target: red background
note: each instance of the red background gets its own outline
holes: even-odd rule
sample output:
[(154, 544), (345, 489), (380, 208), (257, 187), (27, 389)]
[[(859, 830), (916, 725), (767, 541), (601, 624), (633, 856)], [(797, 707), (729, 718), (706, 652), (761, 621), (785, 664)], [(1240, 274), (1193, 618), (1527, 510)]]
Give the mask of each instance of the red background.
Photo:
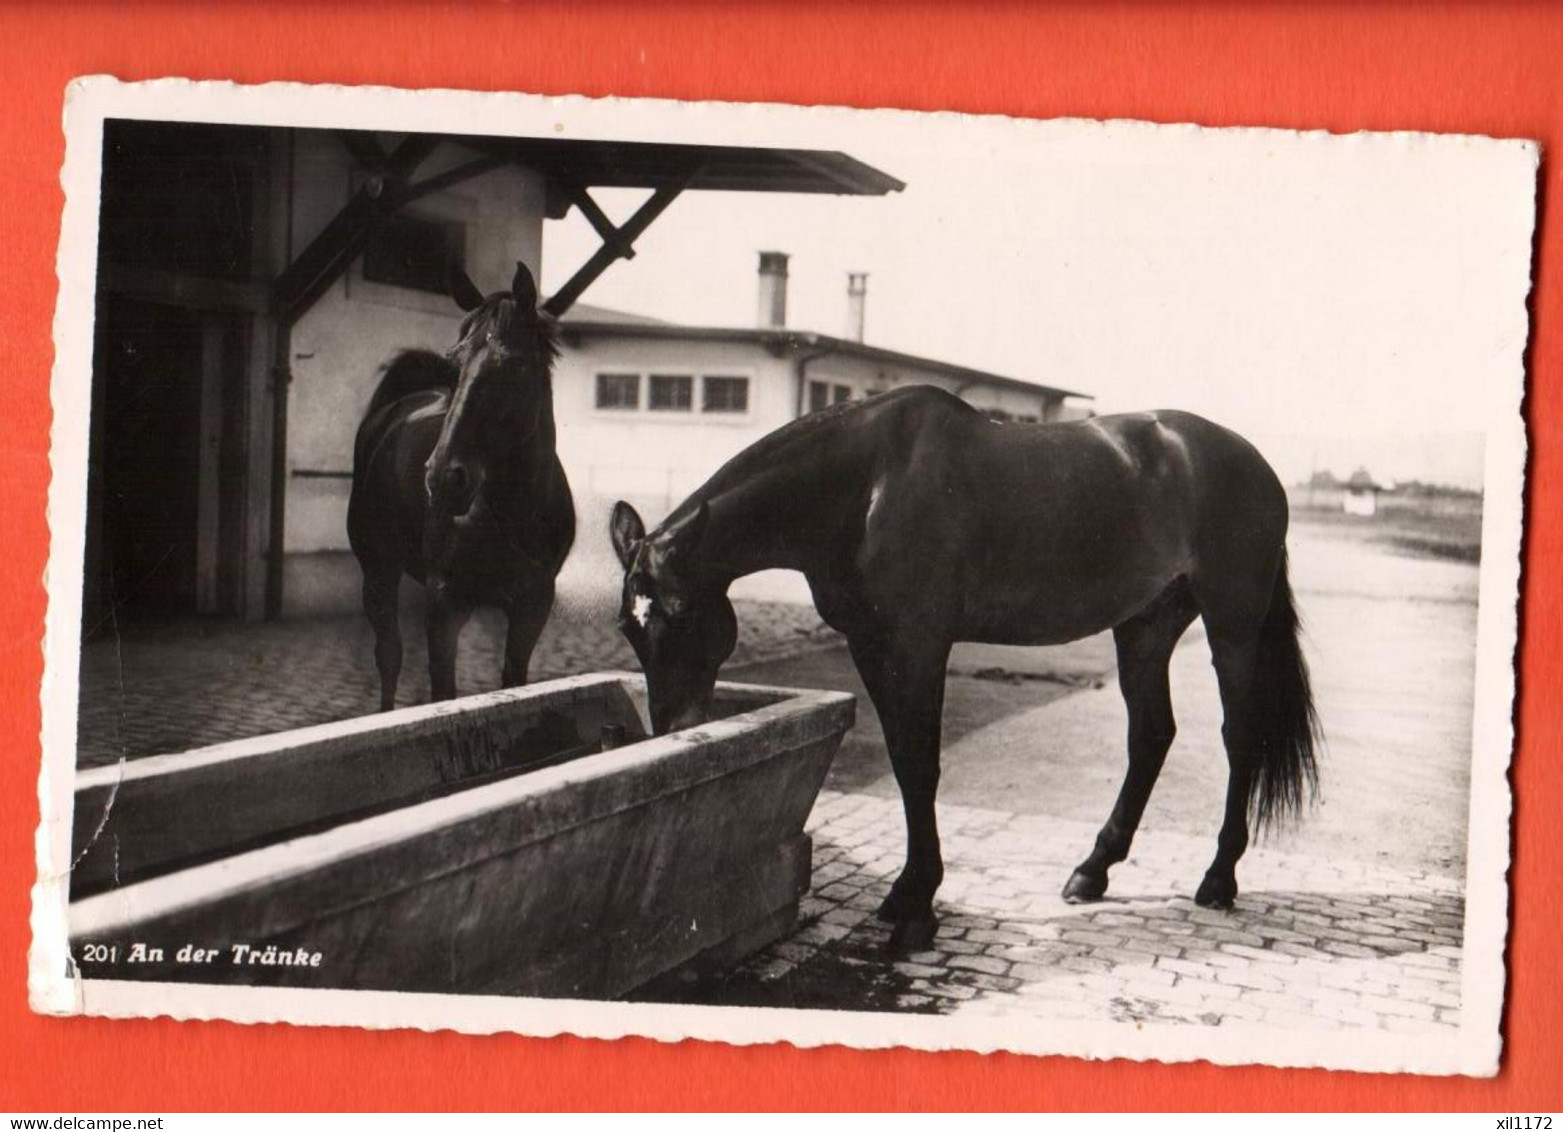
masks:
[[(1563, 143), (1563, 7), (1516, 3), (1442, 6), (1411, 4), (887, 4), (832, 2), (529, 5), (520, 3), (288, 5), (121, 4), (0, 10), (0, 176), (3, 180), (0, 418), (0, 696), (0, 1109), (68, 1112), (196, 1109), (640, 1107), (1416, 1108), (1530, 1112), (1563, 1108), (1558, 1045), (1563, 1003), (1557, 935), (1563, 888), (1563, 834), (1553, 822), (1563, 793), (1563, 761), (1556, 756), (1561, 584), (1556, 571), (1563, 478), (1558, 449), (1563, 377), (1563, 230), (1547, 216), (1561, 196), (1553, 145)], [(88, 72), (137, 79), (170, 76), (830, 104), (1311, 128), (1456, 131), (1540, 139), (1545, 149), (1527, 416), (1532, 440), (1522, 635), (1513, 910), (1504, 1068), (1496, 1080), (1425, 1079), (1298, 1071), (1084, 1062), (1057, 1058), (561, 1040), (198, 1023), (39, 1018), (27, 1012), (25, 964), (36, 806), (51, 349), (65, 83)]]

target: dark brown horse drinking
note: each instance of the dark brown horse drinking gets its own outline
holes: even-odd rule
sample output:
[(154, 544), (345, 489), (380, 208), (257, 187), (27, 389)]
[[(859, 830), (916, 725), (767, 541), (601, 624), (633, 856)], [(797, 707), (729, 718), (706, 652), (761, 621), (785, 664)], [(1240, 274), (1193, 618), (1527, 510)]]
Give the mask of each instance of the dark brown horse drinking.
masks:
[(1167, 669), (1176, 642), (1197, 615), (1205, 621), (1219, 683), (1230, 776), (1217, 852), (1194, 898), (1203, 906), (1228, 907), (1237, 895), (1235, 868), (1249, 841), (1249, 811), (1261, 824), (1298, 811), (1314, 784), (1317, 729), (1286, 567), (1287, 502), (1282, 486), (1260, 455), (1242, 438), (1193, 415), (1165, 412), (1106, 417), (1068, 424), (996, 425), (949, 393), (918, 386), (817, 413), (787, 425), (733, 458), (649, 535), (634, 510), (621, 502), (614, 511), (611, 536), (625, 570), (620, 623), (646, 670), (654, 728), (660, 733), (702, 720), (718, 669), (734, 647), (737, 623), (726, 590), (736, 578), (767, 567), (803, 571), (823, 619), (842, 633), (881, 719), (907, 822), (907, 862), (880, 909), (898, 949), (924, 947), (937, 926), (931, 903), (944, 874), (935, 814), (946, 662), (953, 643), (1054, 644), (1113, 629), (1128, 720), (1128, 773), (1107, 823), (1063, 890), (1069, 901), (1098, 900), (1107, 890), (1109, 867), (1124, 860), (1175, 732)]
[(453, 280), (453, 298), (467, 313), (457, 344), (446, 356), (414, 349), (401, 353), (387, 367), (357, 433), (348, 524), (350, 543), (363, 569), (363, 606), (375, 632), (382, 710), (393, 707), (402, 659), (397, 597), (403, 573), (427, 586), (427, 633), (431, 689), (435, 700), (455, 697), (456, 640), (474, 607), (494, 604), (509, 618), (501, 682), (506, 686), (525, 684), (531, 655), (552, 606), (557, 574), (574, 540), (574, 507), (566, 477), (556, 454), (550, 369), (557, 354), (551, 321), (537, 310), (537, 288), (526, 266), (518, 264), (511, 290), (484, 297), (462, 272)]

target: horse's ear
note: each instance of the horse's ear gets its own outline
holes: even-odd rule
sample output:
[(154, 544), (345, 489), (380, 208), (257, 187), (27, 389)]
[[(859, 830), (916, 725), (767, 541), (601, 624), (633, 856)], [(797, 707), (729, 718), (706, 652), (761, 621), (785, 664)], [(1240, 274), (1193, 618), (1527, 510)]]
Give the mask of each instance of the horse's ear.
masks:
[(470, 312), (483, 304), (484, 296), (460, 266), (452, 266), (450, 273), (450, 285), (452, 298), (463, 311)]
[(665, 539), (670, 551), (675, 553), (691, 550), (699, 545), (709, 519), (710, 513), (709, 503), (703, 500), (691, 514), (664, 528), (661, 537)]
[(518, 261), (511, 287), (511, 294), (517, 305), (528, 311), (536, 310), (538, 304), (538, 295), (536, 283), (530, 271), (524, 262)]
[(634, 508), (623, 500), (614, 505), (610, 522), (610, 532), (613, 545), (622, 566), (628, 568), (645, 536), (645, 529), (643, 521)]

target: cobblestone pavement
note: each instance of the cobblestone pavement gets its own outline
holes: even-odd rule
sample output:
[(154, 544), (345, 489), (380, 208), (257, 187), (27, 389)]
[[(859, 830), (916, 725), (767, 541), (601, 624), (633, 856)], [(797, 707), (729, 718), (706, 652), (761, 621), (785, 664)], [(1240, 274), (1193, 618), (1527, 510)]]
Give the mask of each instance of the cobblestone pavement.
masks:
[[(132, 757), (186, 749), (366, 714), (378, 708), (378, 682), (372, 655), (372, 634), (364, 618), (355, 615), (248, 626), (187, 624), (96, 641), (82, 649), (80, 710), (78, 718), (78, 765), (85, 768)], [(638, 670), (638, 664), (609, 615), (575, 615), (554, 616), (534, 652), (531, 675), (533, 681), (612, 668)], [(736, 666), (841, 643), (808, 606), (768, 603), (737, 603), (741, 635), (731, 663)], [(479, 611), (462, 635), (458, 658), (458, 689), (465, 695), (498, 687), (504, 619), (496, 612)], [(420, 619), (411, 613), (403, 617), (404, 661), (397, 703), (404, 706), (428, 699), (426, 657)]]
[(1213, 850), (1208, 839), (1143, 832), (1130, 859), (1113, 870), (1109, 899), (1093, 905), (1067, 905), (1058, 890), (1097, 832), (1085, 823), (961, 806), (940, 805), (947, 874), (939, 895), (940, 928), (931, 949), (891, 961), (884, 948), (890, 932), (873, 914), (902, 863), (903, 825), (897, 802), (827, 791), (813, 810), (814, 886), (803, 902), (798, 930), (744, 964), (709, 993), (709, 1000), (729, 1004), (862, 1009), (1139, 1022), (1178, 1022), (1212, 1026), (1238, 1022), (1320, 1030), (1355, 1028), (1411, 1033), (1450, 1032), (1459, 1025), (1463, 904), (1459, 882), (1451, 878), (1255, 848), (1246, 855), (1238, 873), (1244, 892), (1231, 912), (1202, 909), (1188, 899)]

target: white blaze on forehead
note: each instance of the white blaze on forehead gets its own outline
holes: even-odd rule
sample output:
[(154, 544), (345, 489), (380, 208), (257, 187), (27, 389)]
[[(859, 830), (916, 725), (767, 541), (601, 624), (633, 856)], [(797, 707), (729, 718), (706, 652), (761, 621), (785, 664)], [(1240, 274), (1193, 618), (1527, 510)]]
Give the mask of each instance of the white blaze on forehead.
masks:
[(634, 598), (631, 609), (631, 614), (634, 619), (642, 628), (646, 627), (653, 604), (652, 598), (644, 594), (637, 594)]
[(865, 515), (865, 520), (871, 519), (874, 512), (881, 498), (883, 489), (883, 482), (879, 481), (874, 484), (871, 490), (868, 506)]

